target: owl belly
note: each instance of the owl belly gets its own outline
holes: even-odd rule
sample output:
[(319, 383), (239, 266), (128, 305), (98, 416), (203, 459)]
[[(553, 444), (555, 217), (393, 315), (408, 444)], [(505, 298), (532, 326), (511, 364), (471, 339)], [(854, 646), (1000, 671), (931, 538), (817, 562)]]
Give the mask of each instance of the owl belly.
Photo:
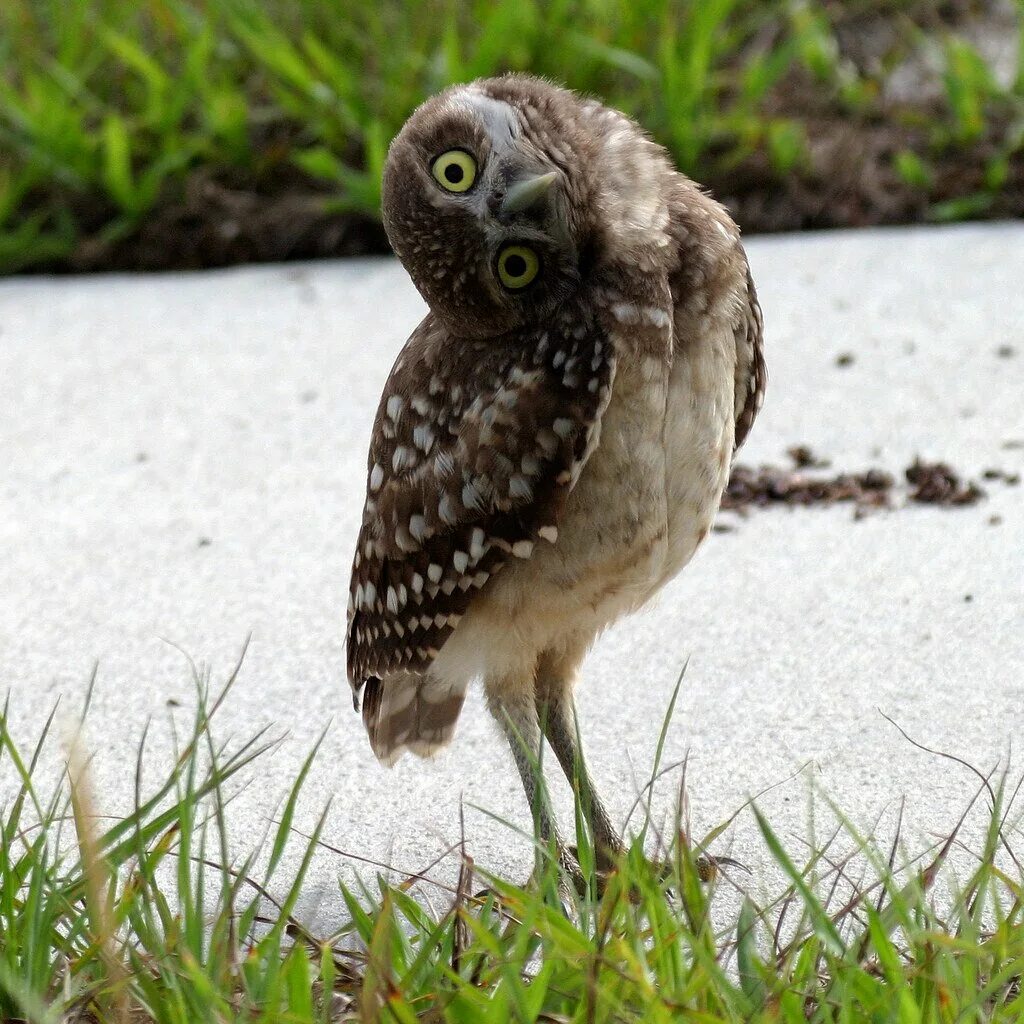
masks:
[(602, 418), (600, 438), (567, 502), (559, 527), (558, 542), (544, 553), (543, 573), (560, 589), (563, 602), (567, 595), (583, 619), (589, 618), (596, 630), (642, 603), (662, 571), (667, 552), (669, 527), (666, 482), (666, 455), (663, 438), (669, 381), (668, 369), (662, 359), (646, 358), (618, 369), (612, 397)]
[(710, 528), (727, 476), (732, 444), (731, 365), (725, 373), (719, 363), (725, 352), (697, 352), (677, 353), (670, 370), (662, 360), (645, 359), (619, 366), (610, 403), (602, 418), (600, 438), (569, 498), (559, 522), (557, 542), (538, 541), (530, 559), (511, 559), (476, 600), (444, 648), (439, 663), (465, 677), (507, 670), (520, 662), (525, 670), (541, 651), (582, 640), (584, 644), (617, 618), (639, 607), (686, 564)]

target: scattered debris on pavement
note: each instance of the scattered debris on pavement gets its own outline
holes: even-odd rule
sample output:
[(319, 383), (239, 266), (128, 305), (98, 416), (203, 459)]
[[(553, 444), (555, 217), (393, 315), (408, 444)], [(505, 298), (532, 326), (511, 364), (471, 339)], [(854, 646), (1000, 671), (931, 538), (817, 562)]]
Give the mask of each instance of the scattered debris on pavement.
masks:
[(977, 483), (962, 480), (957, 473), (944, 463), (924, 463), (917, 459), (905, 472), (906, 478), (911, 487), (909, 497), (911, 501), (924, 504), (940, 505), (944, 507), (970, 505), (976, 504), (986, 494)]
[[(854, 506), (854, 518), (858, 519), (872, 511), (895, 509), (913, 503), (952, 508), (977, 504), (987, 495), (979, 483), (965, 478), (944, 462), (925, 462), (918, 458), (904, 470), (905, 483), (898, 481), (891, 472), (878, 468), (829, 475), (809, 471), (829, 469), (831, 462), (818, 456), (808, 445), (790, 446), (787, 453), (793, 465), (789, 467), (735, 465), (721, 505), (722, 510), (745, 516), (750, 509), (779, 505), (804, 507), (848, 503)], [(998, 481), (1008, 486), (1019, 485), (1021, 474), (991, 467), (982, 473), (984, 481)], [(728, 523), (718, 523), (715, 532), (730, 532), (732, 528)]]

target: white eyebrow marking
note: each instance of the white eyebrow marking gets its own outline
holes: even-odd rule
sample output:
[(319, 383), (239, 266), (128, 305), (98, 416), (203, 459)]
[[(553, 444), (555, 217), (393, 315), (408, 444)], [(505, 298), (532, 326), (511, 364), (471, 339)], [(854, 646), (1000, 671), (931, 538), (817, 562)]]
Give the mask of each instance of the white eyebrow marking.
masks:
[(507, 103), (489, 96), (476, 86), (470, 86), (455, 93), (451, 101), (458, 101), (458, 105), (472, 112), (481, 120), (494, 148), (504, 150), (519, 134), (519, 125), (512, 107)]

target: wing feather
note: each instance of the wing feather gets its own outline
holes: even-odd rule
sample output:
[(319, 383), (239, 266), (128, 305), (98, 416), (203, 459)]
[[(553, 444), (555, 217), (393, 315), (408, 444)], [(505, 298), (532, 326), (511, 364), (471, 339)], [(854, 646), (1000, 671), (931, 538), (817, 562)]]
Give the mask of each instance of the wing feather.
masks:
[(597, 320), (581, 303), (565, 310), (546, 328), (495, 338), (454, 342), (433, 315), (428, 315), (404, 346), (386, 384), (376, 418), (368, 459), (367, 497), (352, 570), (347, 637), (348, 674), (356, 699), (364, 682), (399, 672), (425, 673), (479, 589), (511, 558), (529, 558), (535, 545), (553, 541), (564, 502), (589, 453), (589, 444), (609, 397), (615, 367), (613, 350)]
[(737, 358), (735, 376), (735, 398), (736, 410), (735, 449), (739, 448), (746, 438), (762, 406), (767, 382), (767, 373), (763, 345), (763, 317), (748, 264), (746, 268), (746, 302), (735, 331)]

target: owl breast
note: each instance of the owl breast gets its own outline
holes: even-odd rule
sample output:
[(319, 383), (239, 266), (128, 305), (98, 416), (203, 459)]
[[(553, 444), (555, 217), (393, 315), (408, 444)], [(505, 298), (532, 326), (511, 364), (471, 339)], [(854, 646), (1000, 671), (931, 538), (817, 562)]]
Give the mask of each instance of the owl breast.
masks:
[(536, 655), (573, 637), (590, 638), (622, 615), (642, 605), (686, 564), (710, 529), (727, 477), (732, 447), (731, 334), (703, 337), (678, 347), (673, 359), (650, 356), (620, 360), (608, 407), (602, 416), (599, 440), (570, 496), (559, 523), (557, 542), (538, 544), (529, 560), (512, 560), (479, 596), (441, 654), (440, 667), (469, 676)]
[(733, 444), (732, 333), (724, 330), (678, 343), (670, 365), (660, 356), (621, 361), (611, 400), (603, 418), (599, 443), (572, 494), (555, 550), (548, 554), (562, 572), (554, 574), (555, 582), (572, 592), (598, 628), (644, 603), (685, 566), (709, 531), (727, 481)]

